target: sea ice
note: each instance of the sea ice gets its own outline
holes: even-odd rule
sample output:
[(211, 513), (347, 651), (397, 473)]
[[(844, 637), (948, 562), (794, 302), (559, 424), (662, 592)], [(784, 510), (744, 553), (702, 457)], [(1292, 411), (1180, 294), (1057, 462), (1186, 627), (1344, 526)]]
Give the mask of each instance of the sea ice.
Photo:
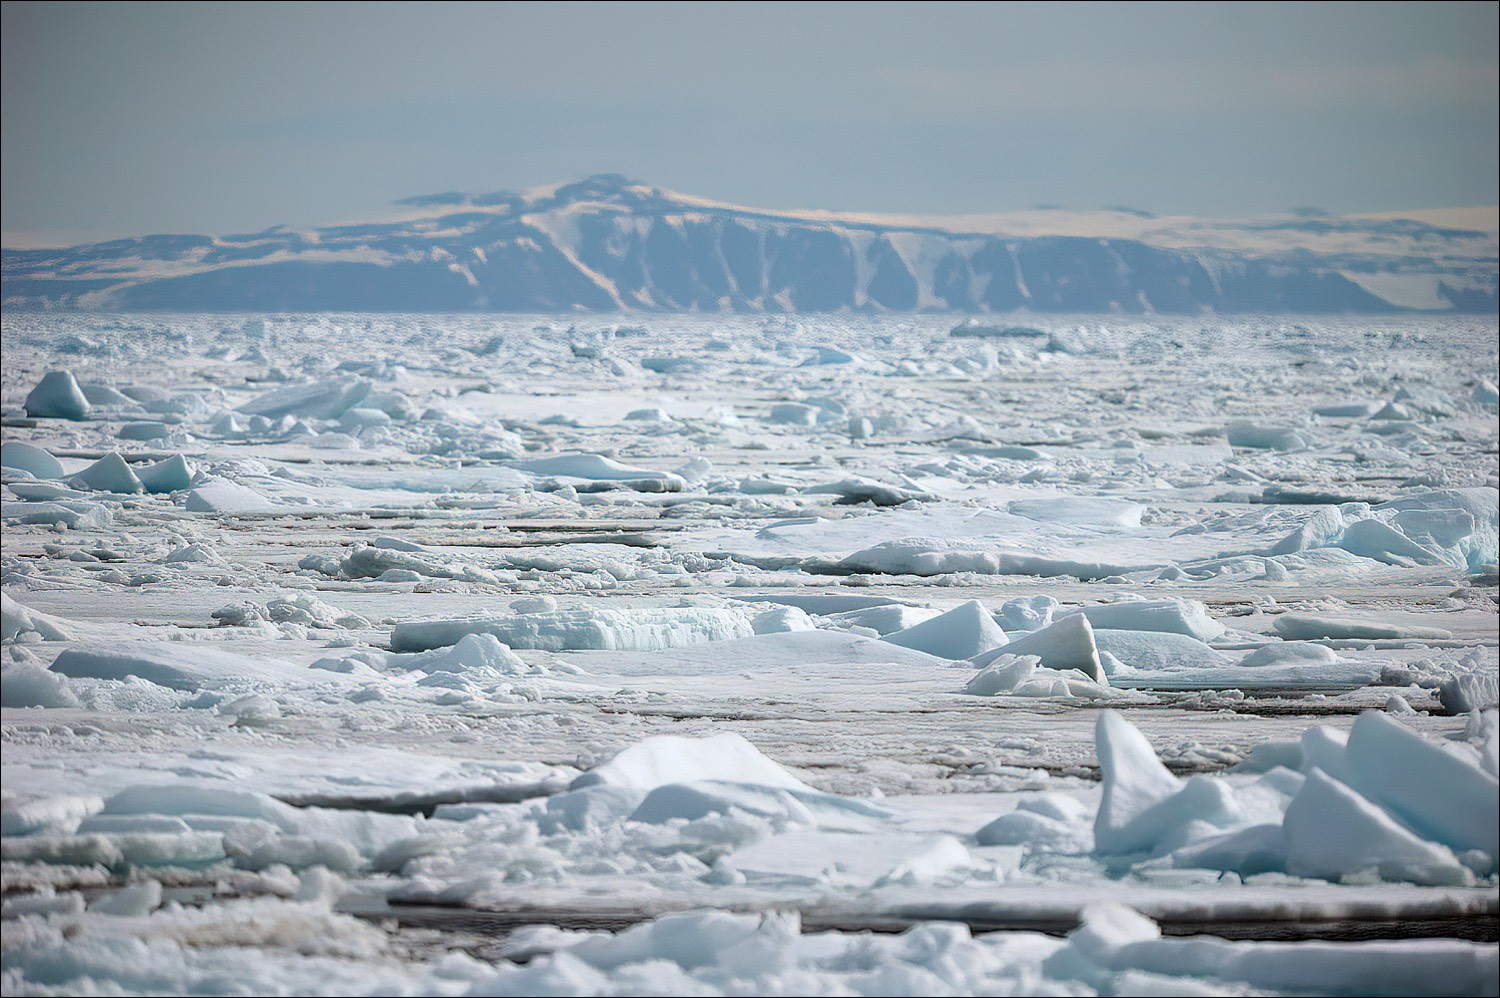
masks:
[(1194, 637), (1183, 634), (1161, 631), (1109, 629), (1096, 626), (1092, 632), (1095, 645), (1101, 655), (1107, 653), (1131, 668), (1155, 671), (1181, 669), (1204, 669), (1230, 664), (1230, 658)]
[(613, 610), (587, 610), (521, 614), (505, 617), (482, 617), (400, 622), (391, 632), (391, 647), (397, 651), (420, 651), (455, 644), (466, 634), (490, 634), (512, 648), (558, 651), (584, 649), (648, 651), (685, 645), (749, 637), (755, 633), (747, 615), (734, 610), (706, 608), (663, 609)]
[(46, 708), (81, 708), (82, 703), (69, 687), (64, 677), (37, 664), (7, 664), (0, 667), (0, 704), (7, 708), (41, 707)]
[(151, 441), (167, 438), (171, 432), (165, 423), (158, 421), (139, 421), (124, 424), (116, 434), (117, 439), (132, 441)]
[(1250, 667), (1293, 665), (1322, 665), (1335, 663), (1339, 660), (1337, 655), (1325, 645), (1293, 640), (1268, 644), (1254, 650), (1241, 659), (1238, 665)]
[(24, 405), (27, 415), (32, 417), (81, 421), (89, 418), (92, 408), (71, 372), (55, 370), (47, 372), (27, 396)]
[(883, 640), (942, 658), (955, 659), (970, 659), (1005, 645), (1008, 639), (1004, 631), (995, 621), (991, 613), (977, 600), (973, 600), (907, 628), (884, 636)]
[(1471, 882), (1472, 875), (1444, 845), (1423, 840), (1366, 798), (1316, 768), (1312, 770), (1303, 788), (1288, 806), (1282, 825), (1286, 842), (1286, 869), (1293, 874), (1334, 880), (1371, 870), (1383, 879), (1434, 885), (1463, 885)]
[(194, 486), (184, 498), (184, 508), (191, 512), (228, 514), (265, 513), (275, 511), (279, 508), (264, 496), (250, 488), (224, 479), (211, 478)]
[(1287, 613), (1277, 616), (1273, 625), (1277, 634), (1288, 641), (1307, 641), (1321, 639), (1449, 639), (1453, 635), (1447, 629), (1304, 614)]
[(645, 739), (624, 750), (607, 762), (588, 771), (574, 780), (570, 789), (577, 790), (603, 785), (649, 791), (661, 786), (707, 780), (759, 785), (810, 793), (815, 791), (778, 764), (769, 759), (742, 737), (731, 733), (700, 739), (663, 735)]
[(1139, 504), (1121, 500), (1104, 498), (1083, 498), (1062, 496), (1044, 499), (1013, 500), (1009, 505), (1009, 511), (1016, 515), (1043, 522), (1108, 527), (1140, 527), (1144, 508)]
[(0, 447), (0, 466), (22, 470), (37, 478), (55, 480), (62, 479), (66, 474), (63, 465), (45, 449), (22, 441), (5, 441)]
[(1155, 631), (1189, 636), (1201, 642), (1210, 642), (1224, 635), (1224, 627), (1209, 614), (1207, 608), (1200, 600), (1175, 599), (1124, 599), (1116, 602), (1090, 605), (1079, 608), (1060, 608), (1054, 612), (1059, 616), (1078, 613), (1086, 617), (1095, 629), (1139, 631)]
[(1138, 564), (1134, 565), (1078, 560), (1022, 553), (958, 547), (932, 538), (909, 537), (885, 542), (852, 553), (837, 563), (840, 570), (853, 573), (905, 574), (925, 577), (964, 572), (989, 575), (1071, 576), (1085, 581), (1105, 578), (1153, 567), (1165, 567), (1161, 564)]
[(143, 484), (119, 453), (111, 453), (72, 477), (69, 481), (76, 486), (95, 490), (125, 494), (135, 494), (145, 491)]
[(137, 478), (148, 493), (167, 493), (185, 490), (192, 487), (194, 473), (192, 467), (180, 453), (143, 467), (136, 467), (132, 469)]
[(371, 393), (371, 383), (362, 379), (337, 378), (279, 388), (239, 405), (238, 411), (273, 419), (290, 415), (312, 418), (337, 419)]
[(67, 622), (61, 619), (32, 608), (27, 607), (15, 600), (8, 594), (0, 593), (0, 607), (4, 608), (0, 615), (3, 624), (0, 628), (0, 640), (7, 643), (23, 640), (23, 635), (34, 634), (37, 639), (51, 641), (69, 641), (73, 636)]
[(170, 689), (189, 691), (254, 682), (281, 682), (301, 680), (310, 683), (331, 678), (327, 672), (307, 670), (272, 658), (252, 657), (185, 642), (129, 641), (110, 643), (78, 644), (63, 651), (51, 665), (53, 671), (66, 676), (121, 680), (133, 676)]
[(512, 461), (510, 467), (540, 477), (589, 482), (609, 482), (622, 484), (638, 491), (659, 492), (681, 492), (685, 486), (684, 479), (674, 473), (631, 466), (598, 454), (582, 453)]
[(935, 499), (931, 494), (916, 488), (890, 485), (858, 476), (853, 476), (829, 483), (809, 487), (803, 490), (806, 494), (826, 494), (838, 496), (838, 503), (843, 504), (869, 502), (876, 506), (898, 506), (909, 502)]
[(1001, 655), (1034, 656), (1047, 668), (1058, 670), (1077, 669), (1090, 679), (1100, 682), (1105, 675), (1100, 661), (1093, 630), (1085, 614), (1073, 614), (1061, 617), (1047, 627), (1021, 634), (999, 648), (972, 657), (971, 662), (977, 668), (984, 668)]
[[(1227, 318), (1133, 314), (966, 335), (940, 314), (887, 315), (872, 275), (907, 266), (922, 287), (983, 295), (984, 274), (951, 273), (931, 236), (860, 234), (854, 280), (870, 284), (869, 309), (785, 318), (655, 314), (628, 328), (594, 315), (116, 315), (5, 310), (4, 560), (5, 964), (6, 993), (1466, 993), (1496, 992), (1495, 945), (1447, 939), (1234, 943), (1189, 931), (1353, 925), (1381, 934), (1480, 933), (1494, 917), (1500, 754), (1493, 595), (1500, 521), (1495, 465), (1493, 317)], [(447, 261), (489, 282), (530, 250), (490, 243)], [(52, 378), (74, 420), (23, 414), (43, 372), (65, 365), (85, 382)], [(553, 924), (503, 933), (465, 956), (457, 924), (515, 917)], [(432, 930), (385, 922), (383, 902), (443, 906)], [(571, 238), (553, 210), (531, 204), (539, 245)], [(641, 302), (613, 263), (593, 261), (627, 308)], [(720, 223), (699, 205), (673, 233), (692, 240)], [(665, 195), (607, 184), (599, 208)], [(813, 921), (907, 927), (902, 933), (814, 930)], [(472, 204), (454, 214), (460, 232), (505, 206)], [(559, 927), (576, 919), (638, 923), (617, 933)], [(971, 934), (962, 922), (1049, 926)], [(753, 306), (798, 306), (768, 286)], [(256, 254), (292, 236), (270, 232), (245, 247)], [(644, 234), (615, 227), (628, 256)], [(1015, 272), (1044, 272), (1024, 251)]]

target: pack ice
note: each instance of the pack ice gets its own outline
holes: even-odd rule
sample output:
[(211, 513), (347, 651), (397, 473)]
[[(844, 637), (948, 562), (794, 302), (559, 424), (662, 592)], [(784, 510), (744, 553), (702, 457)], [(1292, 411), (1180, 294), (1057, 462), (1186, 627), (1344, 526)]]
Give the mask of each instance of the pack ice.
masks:
[[(983, 276), (953, 269), (922, 237), (849, 236), (869, 310), (823, 314), (767, 284), (781, 316), (700, 314), (113, 315), (6, 308), (0, 405), (3, 975), (6, 994), (1496, 994), (1500, 903), (1496, 358), (1494, 316), (1259, 317), (1029, 314), (1010, 318), (881, 313), (876, 292), (907, 266), (983, 306)], [(444, 261), (456, 282), (510, 266), (526, 246), (505, 242)], [(616, 258), (583, 261), (605, 289), (629, 283)], [(726, 228), (721, 248), (730, 272), (759, 266)], [(589, 196), (650, 198), (618, 184)]]

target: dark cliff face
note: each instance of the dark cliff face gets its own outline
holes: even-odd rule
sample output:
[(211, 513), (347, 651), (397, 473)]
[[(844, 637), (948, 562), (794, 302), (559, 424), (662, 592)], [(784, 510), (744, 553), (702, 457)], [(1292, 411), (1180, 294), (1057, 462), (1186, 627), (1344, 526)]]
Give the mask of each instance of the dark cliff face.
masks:
[[(1082, 313), (1384, 312), (1396, 307), (1339, 273), (1340, 262), (1304, 252), (1274, 260), (1215, 250), (1189, 252), (1131, 240), (1049, 236), (1016, 238), (727, 207), (676, 197), (612, 176), (599, 176), (540, 195), (500, 194), (477, 198), (447, 194), (404, 202), (417, 217), (394, 222), (325, 228), (306, 234), (280, 229), (234, 237), (154, 236), (63, 249), (5, 251), (2, 292), (7, 305), (167, 311), (518, 311), (593, 310), (822, 312), (839, 310), (999, 312), (1017, 310)], [(1455, 311), (1494, 311), (1492, 280), (1484, 288), (1445, 289)]]

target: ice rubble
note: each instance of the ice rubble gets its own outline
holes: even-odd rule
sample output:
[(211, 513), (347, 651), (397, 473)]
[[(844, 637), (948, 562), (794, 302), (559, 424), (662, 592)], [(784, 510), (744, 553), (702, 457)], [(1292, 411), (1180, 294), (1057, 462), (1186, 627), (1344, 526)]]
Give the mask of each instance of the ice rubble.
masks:
[(1286, 640), (1265, 645), (1250, 652), (1241, 659), (1238, 664), (1247, 667), (1275, 666), (1291, 664), (1325, 665), (1339, 662), (1337, 654), (1325, 645), (1295, 640)]
[(1109, 687), (1108, 678), (1101, 674), (1095, 679), (1078, 668), (1048, 668), (1040, 665), (1041, 659), (1035, 655), (1006, 654), (1002, 652), (997, 657), (987, 658), (985, 666), (970, 679), (964, 688), (964, 693), (981, 696), (1006, 695), (1020, 697), (1051, 698), (1106, 699), (1117, 695)]
[(115, 435), (117, 439), (135, 442), (147, 442), (167, 438), (171, 432), (166, 423), (158, 421), (138, 421), (124, 424)]
[[(715, 816), (744, 816), (768, 821), (783, 827), (799, 825), (834, 833), (871, 831), (879, 822), (890, 818), (890, 812), (876, 804), (816, 791), (729, 780), (690, 780), (660, 785), (650, 790), (627, 816), (627, 820), (652, 824), (697, 820)], [(719, 867), (747, 875), (763, 872), (739, 850), (722, 859)], [(778, 851), (797, 847), (792, 842), (778, 842)], [(873, 843), (868, 836), (859, 843), (867, 846)], [(876, 841), (882, 846), (888, 845), (883, 838)], [(587, 788), (574, 793), (587, 794)], [(797, 862), (806, 862), (803, 854)]]
[[(1377, 713), (1362, 715), (1346, 744), (1315, 729), (1304, 738), (1301, 772), (1278, 767), (1250, 779), (1197, 776), (1184, 781), (1167, 772), (1141, 734), (1115, 713), (1105, 712), (1098, 723), (1098, 749), (1104, 780), (1092, 838), (1099, 854), (1167, 855), (1179, 865), (1213, 865), (1247, 874), (1279, 869), (1304, 876), (1337, 877), (1372, 869), (1385, 878), (1437, 884), (1468, 884), (1474, 871), (1493, 873), (1498, 844), (1495, 778), (1473, 759), (1442, 749)], [(672, 815), (690, 819), (713, 810), (764, 813), (780, 798), (783, 815), (802, 811), (766, 789), (790, 790), (794, 801), (811, 790), (735, 735), (701, 741), (666, 737), (645, 740), (574, 781), (574, 793), (600, 787), (632, 792), (625, 803), (665, 786), (688, 787), (661, 796), (650, 811), (653, 821)], [(1045, 811), (1040, 814), (1062, 824), (1084, 817), (1078, 810)], [(1332, 849), (1323, 844), (1342, 837), (1359, 848)], [(997, 841), (1002, 830), (990, 827), (983, 838)], [(812, 799), (811, 808), (829, 810), (829, 802)], [(1279, 831), (1264, 821), (1280, 814)], [(1332, 856), (1342, 856), (1338, 870), (1329, 868)], [(1308, 839), (1307, 828), (1325, 830)], [(558, 807), (572, 807), (572, 801), (557, 800)]]
[(1015, 631), (1030, 631), (1039, 629), (1052, 623), (1054, 613), (1061, 608), (1061, 604), (1054, 597), (1043, 595), (1030, 597), (1015, 597), (1005, 602), (1000, 609), (999, 616), (1005, 626)]
[(1233, 942), (1210, 938), (1164, 938), (1155, 922), (1119, 905), (1099, 905), (1086, 912), (1083, 924), (1044, 965), (1052, 975), (1085, 979), (1105, 986), (1117, 972), (1145, 992), (1166, 991), (1179, 981), (1192, 989), (1184, 993), (1217, 993), (1226, 982), (1272, 990), (1391, 995), (1432, 993), (1477, 994), (1493, 988), (1500, 977), (1480, 947), (1453, 943), (1426, 945), (1416, 941), (1348, 946), (1322, 942)]
[(1145, 737), (1116, 712), (1103, 712), (1096, 726), (1096, 746), (1102, 777), (1101, 799), (1094, 822), (1095, 849), (1108, 853), (1133, 853), (1154, 846), (1163, 833), (1163, 827), (1174, 819), (1180, 824), (1193, 819), (1191, 809), (1198, 801), (1187, 802), (1163, 821), (1157, 811), (1162, 802), (1179, 797), (1183, 789), (1182, 783), (1163, 766)]
[[(1088, 805), (1067, 796), (1039, 795), (975, 833), (973, 850), (956, 835), (902, 832), (892, 811), (875, 803), (817, 792), (738, 736), (647, 738), (583, 775), (541, 806), (515, 805), (516, 817), (542, 830), (550, 845), (521, 841), (513, 861), (535, 863), (544, 855), (585, 857), (618, 828), (637, 828), (647, 855), (682, 834), (728, 835), (712, 865), (683, 861), (702, 884), (824, 890), (839, 885), (878, 890), (964, 881), (982, 863), (981, 850), (1013, 844), (1060, 852), (1164, 856), (1182, 867), (1237, 856), (1242, 874), (1283, 870), (1305, 877), (1379, 876), (1423, 883), (1468, 883), (1497, 853), (1493, 774), (1376, 714), (1362, 716), (1347, 741), (1310, 732), (1303, 747), (1366, 788), (1363, 792), (1318, 768), (1180, 780), (1165, 769), (1139, 731), (1110, 711), (1099, 719), (1098, 752), (1105, 778), (1090, 839)], [(837, 982), (857, 990), (994, 989), (1002, 982), (1121, 988), (1131, 980), (1201, 989), (1236, 981), (1267, 987), (1473, 993), (1496, 983), (1492, 947), (1441, 940), (1370, 944), (1352, 961), (1348, 944), (1279, 944), (1162, 937), (1154, 922), (1114, 904), (1091, 907), (1067, 939), (1011, 933), (973, 939), (962, 925), (918, 925), (901, 936), (801, 935), (790, 914), (685, 913), (661, 916), (614, 936), (542, 928), (519, 938), (546, 943), (528, 965), (463, 962), (444, 977), (486, 991), (533, 991), (561, 980), (593, 989), (610, 979), (646, 990), (680, 990), (685, 984), (758, 988), (798, 980), (823, 989)], [(225, 863), (270, 877), (283, 866), (306, 870), (291, 902), (233, 901), (199, 912), (165, 907), (147, 879), (84, 911), (61, 895), (37, 896), (20, 923), (27, 935), (6, 962), (29, 977), (82, 958), (119, 932), (149, 934), (169, 949), (179, 920), (223, 919), (222, 939), (237, 943), (236, 917), (257, 922), (261, 936), (281, 918), (302, 930), (310, 903), (330, 920), (340, 882), (316, 867), (348, 874), (406, 866), (436, 874), (446, 848), (494, 849), (520, 830), (487, 811), (446, 821), (290, 806), (261, 794), (178, 785), (138, 786), (98, 799), (6, 800), (7, 860), (101, 864), (118, 869), (192, 868)], [(170, 950), (168, 965), (181, 969), (185, 953), (213, 953), (200, 937), (192, 951)], [(61, 916), (76, 928), (54, 936), (46, 928)], [(140, 973), (139, 954), (109, 973)], [(1280, 813), (1279, 827), (1255, 821)]]
[[(1178, 866), (1229, 870), (1244, 876), (1273, 871), (1334, 880), (1372, 874), (1381, 879), (1436, 885), (1462, 885), (1495, 873), (1500, 855), (1500, 785), (1476, 752), (1466, 746), (1440, 747), (1382, 713), (1362, 713), (1347, 736), (1329, 729), (1311, 729), (1297, 745), (1261, 748), (1261, 776), (1195, 776), (1183, 781), (1166, 770), (1142, 734), (1117, 714), (1107, 711), (1098, 722), (1097, 741), (1103, 779), (1101, 801), (1094, 825), (1095, 847), (1100, 853), (1167, 856)], [(1246, 771), (1257, 771), (1253, 755)]]
[(227, 862), (245, 870), (263, 870), (278, 865), (306, 869), (317, 866), (348, 874), (366, 868), (382, 851), (419, 833), (424, 827), (423, 818), (314, 807), (295, 807), (261, 793), (180, 783), (130, 785), (100, 800), (8, 798), (4, 806), (11, 822), (30, 821), (27, 832), (6, 834), (6, 860), (105, 867), (118, 870), (159, 867), (198, 868)]
[(796, 607), (787, 606), (769, 609), (754, 616), (751, 622), (753, 631), (757, 635), (803, 632), (817, 630), (817, 625), (806, 612)]
[(1475, 711), (1490, 711), (1500, 707), (1500, 676), (1489, 660), (1493, 656), (1478, 648), (1466, 653), (1455, 661), (1432, 662), (1436, 676), (1429, 675), (1418, 677), (1417, 685), (1427, 687), (1436, 685), (1442, 706), (1454, 715), (1471, 714)]
[(23, 605), (5, 593), (0, 593), (0, 639), (5, 643), (27, 640), (32, 635), (32, 640), (63, 641), (70, 640), (73, 636), (67, 621)]
[(1477, 573), (1500, 557), (1500, 492), (1491, 486), (1423, 492), (1371, 506), (1363, 502), (1321, 507), (1308, 520), (1268, 550), (1274, 556), (1324, 547), (1338, 547), (1364, 558), (1395, 565), (1447, 565)]
[(293, 624), (326, 629), (366, 628), (370, 626), (369, 621), (357, 614), (344, 611), (330, 605), (309, 592), (288, 592), (271, 598), (265, 602), (245, 601), (227, 606), (212, 613), (211, 617), (223, 625), (247, 627), (263, 621), (273, 624)]
[(138, 408), (138, 401), (127, 394), (107, 384), (96, 382), (80, 382), (80, 388), (91, 405), (103, 407), (121, 407), (127, 409)]
[(602, 821), (627, 821), (655, 825), (710, 819), (749, 821), (750, 826), (735, 835), (758, 837), (770, 826), (869, 831), (891, 815), (876, 804), (819, 792), (771, 760), (738, 734), (722, 734), (699, 739), (665, 735), (650, 737), (621, 751), (607, 762), (576, 777), (567, 793), (550, 798), (537, 817), (544, 829), (585, 829)]
[(883, 637), (908, 629), (942, 614), (941, 610), (897, 604), (889, 604), (845, 611), (820, 614), (820, 619), (825, 625), (843, 629), (865, 628)]
[(460, 580), (494, 585), (500, 582), (500, 576), (485, 568), (431, 554), (419, 547), (413, 550), (378, 539), (375, 544), (354, 543), (340, 559), (318, 554), (307, 555), (298, 562), (300, 568), (344, 579), (374, 579), (382, 581), (417, 581), (428, 578)]
[(27, 663), (7, 664), (0, 666), (0, 704), (7, 708), (75, 708), (83, 706), (82, 701), (68, 686), (65, 679), (38, 664)]
[(1164, 631), (1113, 629), (1095, 626), (1093, 630), (1094, 642), (1103, 662), (1106, 655), (1130, 670), (1155, 672), (1191, 669), (1211, 669), (1232, 664), (1231, 658), (1194, 637)]
[[(241, 900), (221, 913), (162, 909), (134, 917), (74, 913), (56, 925), (30, 924), (13, 951), (18, 982), (71, 991), (109, 980), (129, 990), (160, 993), (218, 993), (229, 980), (257, 993), (624, 994), (932, 994), (1115, 993), (1208, 994), (1270, 991), (1380, 994), (1493, 994), (1497, 977), (1487, 946), (1422, 940), (1392, 944), (1266, 943), (1164, 937), (1154, 921), (1119, 905), (1097, 905), (1088, 910), (1081, 926), (1064, 939), (1033, 933), (973, 936), (964, 925), (923, 923), (895, 936), (805, 931), (797, 913), (680, 912), (611, 934), (539, 927), (516, 934), (515, 947), (530, 958), (523, 963), (459, 957), (401, 964), (376, 930), (332, 911), (330, 894), (311, 873), (291, 882), (296, 901)], [(246, 955), (249, 944), (286, 946), (287, 953), (274, 963)]]
[(1305, 430), (1293, 427), (1257, 423), (1249, 421), (1236, 421), (1225, 426), (1225, 435), (1232, 447), (1285, 451), (1298, 451), (1307, 449), (1313, 443), (1310, 434)]
[(0, 514), (6, 523), (15, 525), (38, 524), (49, 526), (55, 529), (82, 530), (103, 530), (109, 528), (114, 521), (114, 514), (108, 506), (98, 502), (73, 499), (60, 499), (56, 501), (29, 501), (17, 503), (6, 502), (0, 506)]

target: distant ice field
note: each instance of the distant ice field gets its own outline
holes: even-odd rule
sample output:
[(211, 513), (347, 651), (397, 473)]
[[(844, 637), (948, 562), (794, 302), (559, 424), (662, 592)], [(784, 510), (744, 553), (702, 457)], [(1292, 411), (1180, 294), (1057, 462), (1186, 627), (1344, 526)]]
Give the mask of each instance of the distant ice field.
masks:
[(112, 315), (7, 311), (1, 377), (4, 981), (6, 993), (650, 994), (907, 993), (1494, 994), (1500, 917), (1497, 324), (1493, 317), (1257, 318), (829, 316)]

